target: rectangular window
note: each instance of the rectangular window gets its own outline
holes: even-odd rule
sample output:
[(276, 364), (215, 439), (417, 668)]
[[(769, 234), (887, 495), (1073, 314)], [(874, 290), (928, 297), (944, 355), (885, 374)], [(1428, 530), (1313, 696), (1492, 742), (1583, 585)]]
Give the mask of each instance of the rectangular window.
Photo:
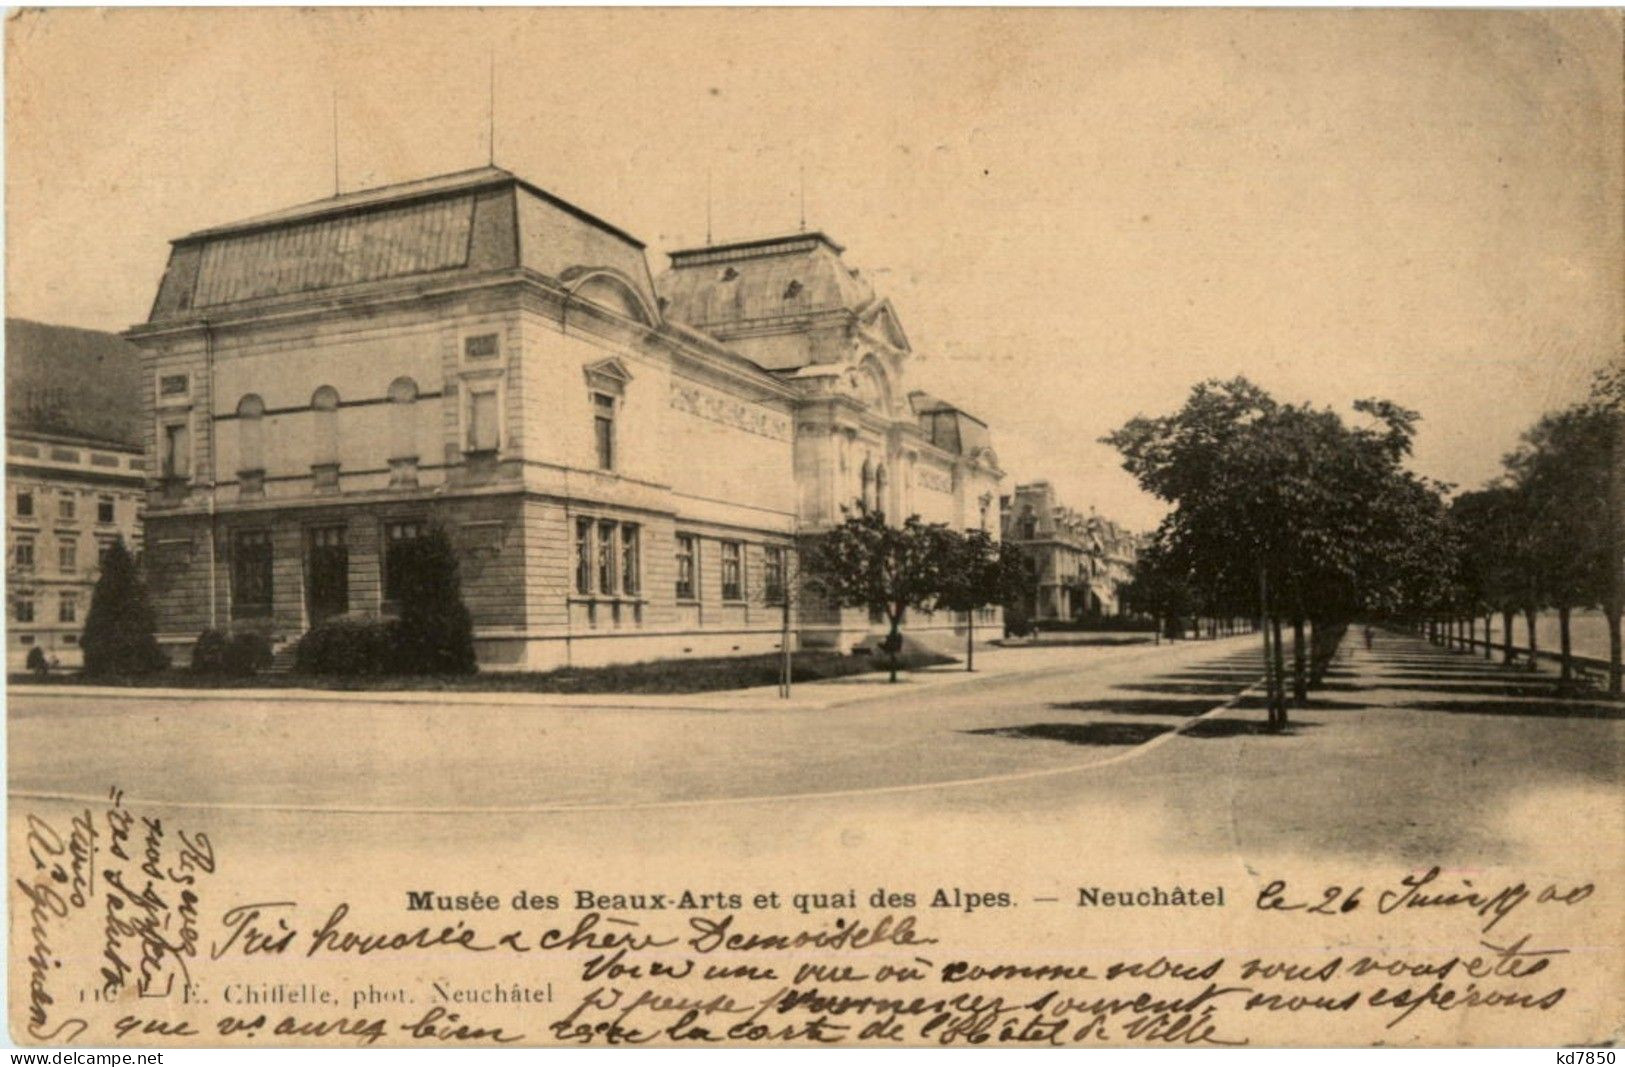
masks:
[(186, 422), (165, 423), (161, 428), (161, 470), (164, 478), (183, 478), (189, 476), (189, 441)]
[(77, 540), (70, 538), (66, 538), (58, 540), (59, 558), (59, 572), (65, 574), (74, 574), (77, 570)]
[(693, 535), (679, 534), (676, 537), (676, 598), (680, 600), (692, 600), (697, 599), (696, 591), (697, 551), (696, 539)]
[(635, 596), (640, 592), (639, 565), (639, 527), (634, 524), (623, 524), (621, 528), (621, 588), (624, 595)]
[(592, 536), (593, 522), (589, 519), (578, 519), (576, 525), (575, 543), (576, 563), (576, 592), (580, 595), (589, 595), (593, 592), (592, 579)]
[(32, 518), (34, 514), (34, 498), (31, 490), (20, 490), (16, 495), (16, 515), (20, 518)]
[(723, 541), (721, 545), (721, 582), (723, 599), (734, 601), (743, 599), (742, 562), (742, 543), (735, 541)]
[(21, 623), (31, 623), (35, 621), (35, 606), (32, 596), (18, 596), (12, 600), (14, 621)]
[(765, 600), (770, 603), (781, 602), (785, 595), (785, 570), (786, 552), (784, 548), (779, 546), (766, 546), (764, 550), (764, 560), (763, 591)]
[(33, 537), (21, 536), (13, 537), (12, 547), (13, 565), (18, 572), (32, 572), (35, 567), (35, 546)]
[(59, 502), (58, 515), (60, 520), (71, 521), (76, 518), (76, 495), (70, 491), (59, 494)]
[(64, 593), (59, 596), (58, 607), (58, 623), (71, 624), (77, 622), (77, 600), (72, 594)]
[(112, 524), (115, 520), (115, 502), (113, 497), (104, 495), (98, 498), (97, 509), (97, 522), (103, 524)]
[(349, 585), (347, 534), (345, 527), (312, 528), (308, 533), (308, 555), (306, 563), (308, 610), (312, 623), (317, 624), (330, 617), (346, 613), (349, 609), (348, 591)]
[(384, 527), (385, 543), (382, 580), (384, 599), (388, 601), (399, 601), (403, 568), (401, 564), (401, 554), (402, 546), (423, 536), (426, 531), (426, 524), (420, 520), (387, 522)]
[(236, 532), (232, 548), (232, 604), (234, 617), (244, 618), (270, 616), (272, 609), (272, 581), (273, 559), (271, 533), (265, 530), (242, 530)]
[(611, 396), (594, 393), (594, 426), (598, 469), (613, 470), (615, 465), (615, 400)]
[(495, 358), (499, 353), (499, 341), (498, 334), (490, 333), (466, 337), (464, 341), (464, 355), (466, 359), (486, 359)]
[(613, 594), (616, 589), (616, 569), (617, 565), (615, 547), (617, 523), (609, 522), (601, 522), (598, 526), (598, 592), (605, 594)]
[(471, 452), (494, 452), (499, 448), (499, 427), (498, 392), (492, 388), (471, 392), (469, 401), (467, 447)]
[(99, 568), (105, 565), (107, 554), (111, 549), (115, 541), (114, 537), (107, 536), (97, 537), (97, 566)]

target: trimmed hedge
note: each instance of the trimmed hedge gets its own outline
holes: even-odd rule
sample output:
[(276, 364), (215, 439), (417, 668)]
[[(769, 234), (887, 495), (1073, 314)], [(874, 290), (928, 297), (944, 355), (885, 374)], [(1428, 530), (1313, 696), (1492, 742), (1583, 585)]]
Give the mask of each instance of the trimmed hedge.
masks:
[(296, 650), (296, 669), (303, 674), (357, 677), (375, 676), (393, 673), (397, 658), (398, 624), (387, 621), (339, 618), (324, 622), (306, 633), (300, 640)]
[(1101, 617), (1065, 620), (1034, 620), (1033, 627), (1042, 632), (1154, 632), (1158, 629), (1155, 620), (1141, 618), (1119, 617)]
[(191, 670), (197, 674), (219, 677), (249, 677), (266, 669), (271, 665), (272, 655), (268, 639), (263, 635), (251, 631), (228, 635), (216, 630), (205, 630), (200, 635), (192, 651)]

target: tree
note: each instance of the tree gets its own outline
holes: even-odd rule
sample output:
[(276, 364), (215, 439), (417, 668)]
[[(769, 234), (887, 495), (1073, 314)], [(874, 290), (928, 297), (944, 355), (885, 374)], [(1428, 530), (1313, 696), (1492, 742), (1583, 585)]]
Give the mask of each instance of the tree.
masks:
[(433, 525), (419, 538), (395, 543), (389, 566), (398, 576), (399, 620), (397, 626), (398, 670), (410, 674), (471, 674), (477, 671), (470, 614), (462, 598), (458, 564), (450, 539), (439, 525)]
[(1607, 398), (1592, 400), (1542, 417), (1523, 437), (1522, 446), (1504, 459), (1514, 485), (1523, 494), (1536, 551), (1534, 567), (1538, 584), (1559, 618), (1561, 676), (1565, 683), (1573, 679), (1570, 624), (1573, 609), (1602, 606), (1609, 619), (1611, 652), (1610, 686), (1617, 690), (1620, 671), (1619, 634), (1621, 599), (1618, 587), (1622, 521), (1610, 503), (1618, 494), (1616, 469), (1625, 456), (1619, 454), (1621, 407)]
[(950, 562), (941, 556), (942, 526), (926, 524), (915, 514), (898, 527), (887, 523), (881, 511), (862, 509), (831, 529), (809, 538), (803, 559), (810, 583), (833, 602), (843, 607), (862, 607), (885, 614), (889, 631), (882, 647), (889, 657), (890, 681), (896, 683), (903, 620), (908, 609), (929, 610), (941, 593), (943, 568)]
[(106, 550), (81, 639), (85, 674), (95, 677), (148, 674), (167, 667), (167, 658), (157, 644), (155, 618), (132, 557), (119, 536)]
[(1362, 400), (1353, 406), (1373, 424), (1350, 427), (1333, 411), (1279, 403), (1245, 378), (1197, 384), (1181, 411), (1157, 418), (1138, 417), (1104, 439), (1122, 452), (1125, 467), (1146, 490), (1175, 505), (1157, 536), (1171, 573), (1184, 573), (1210, 610), (1248, 606), (1263, 622), (1272, 727), (1286, 725), (1282, 623), (1289, 620), (1294, 634), (1294, 697), (1306, 701), (1308, 683), (1305, 631), (1309, 625), (1331, 629), (1414, 568), (1400, 566), (1429, 514), (1428, 497), (1437, 505), (1437, 488), (1404, 470), (1418, 415), (1386, 400)]
[[(1450, 519), (1460, 552), (1459, 572), (1471, 598), (1485, 610), (1503, 616), (1503, 662), (1510, 663), (1513, 657), (1512, 634), (1514, 616), (1521, 611), (1530, 594), (1529, 563), (1525, 557), (1527, 522), (1520, 493), (1512, 486), (1500, 485), (1461, 494), (1450, 504)], [(1486, 620), (1486, 643), (1490, 640), (1489, 625)]]
[(966, 671), (973, 670), (975, 612), (989, 605), (1004, 603), (1014, 597), (1027, 595), (1031, 589), (1030, 570), (1025, 554), (1015, 546), (998, 543), (984, 530), (974, 529), (961, 533), (942, 527), (928, 527), (939, 540), (937, 552), (943, 563), (935, 604), (941, 609), (965, 613), (967, 621), (966, 644)]
[(1152, 618), (1158, 634), (1176, 638), (1183, 632), (1181, 620), (1189, 616), (1195, 602), (1188, 573), (1173, 558), (1160, 532), (1137, 558), (1131, 580), (1120, 589), (1120, 602), (1128, 612)]

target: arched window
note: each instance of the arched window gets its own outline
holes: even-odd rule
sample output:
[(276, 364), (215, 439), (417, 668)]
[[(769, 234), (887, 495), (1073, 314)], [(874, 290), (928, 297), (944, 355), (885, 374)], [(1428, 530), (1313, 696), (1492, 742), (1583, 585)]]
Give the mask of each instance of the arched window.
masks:
[(316, 390), (312, 396), (311, 405), (313, 415), (312, 466), (334, 466), (338, 465), (337, 410), (339, 406), (339, 395), (333, 387), (324, 385)]
[(866, 510), (872, 510), (876, 504), (873, 494), (874, 471), (870, 459), (866, 456), (861, 469), (861, 486), (859, 499)]
[(887, 500), (886, 493), (888, 480), (886, 466), (882, 463), (877, 466), (875, 474), (875, 502), (874, 506), (876, 510), (883, 512), (887, 509)]
[(413, 459), (417, 457), (414, 418), (414, 407), (419, 391), (416, 383), (411, 377), (399, 377), (389, 385), (388, 396), (390, 403), (390, 425), (389, 460)]
[(240, 399), (236, 412), (239, 423), (238, 460), (238, 474), (264, 471), (262, 424), (265, 406), (261, 397), (256, 394), (247, 394)]

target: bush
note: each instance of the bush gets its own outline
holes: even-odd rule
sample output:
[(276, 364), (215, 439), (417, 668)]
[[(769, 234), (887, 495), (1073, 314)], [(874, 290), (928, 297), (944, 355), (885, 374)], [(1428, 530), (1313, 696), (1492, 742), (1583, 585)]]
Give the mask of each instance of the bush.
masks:
[(396, 576), (400, 611), (396, 640), (394, 669), (399, 673), (425, 675), (472, 674), (477, 670), (473, 641), (471, 617), (461, 595), (457, 558), (445, 530), (435, 525), (420, 538), (396, 544), (390, 563)]
[(1158, 628), (1156, 621), (1150, 618), (1127, 616), (1101, 616), (1063, 620), (1036, 620), (1031, 624), (1035, 629), (1045, 632), (1140, 632), (1155, 633)]
[(249, 677), (269, 667), (271, 660), (271, 651), (268, 639), (259, 633), (243, 632), (228, 636), (216, 630), (205, 630), (200, 634), (192, 653), (191, 669), (196, 674), (218, 677)]
[(93, 677), (148, 674), (168, 667), (168, 660), (157, 644), (155, 619), (132, 558), (119, 537), (105, 553), (82, 638), (85, 673)]
[(389, 674), (396, 661), (397, 624), (371, 620), (338, 618), (323, 623), (304, 634), (296, 648), (296, 668), (303, 674), (359, 677)]
[(1027, 636), (1034, 632), (1034, 627), (1030, 604), (1025, 596), (1009, 599), (1003, 606), (1004, 636), (1018, 638)]
[(225, 634), (217, 630), (207, 629), (201, 632), (193, 647), (191, 659), (191, 671), (196, 674), (218, 676), (227, 674), (225, 663), (228, 640)]
[(232, 636), (227, 650), (226, 665), (228, 674), (239, 677), (251, 676), (269, 668), (272, 662), (272, 653), (269, 640), (265, 635), (255, 632), (240, 632)]
[(29, 652), (26, 658), (26, 668), (31, 672), (42, 677), (48, 674), (50, 667), (49, 662), (42, 648), (35, 645)]

